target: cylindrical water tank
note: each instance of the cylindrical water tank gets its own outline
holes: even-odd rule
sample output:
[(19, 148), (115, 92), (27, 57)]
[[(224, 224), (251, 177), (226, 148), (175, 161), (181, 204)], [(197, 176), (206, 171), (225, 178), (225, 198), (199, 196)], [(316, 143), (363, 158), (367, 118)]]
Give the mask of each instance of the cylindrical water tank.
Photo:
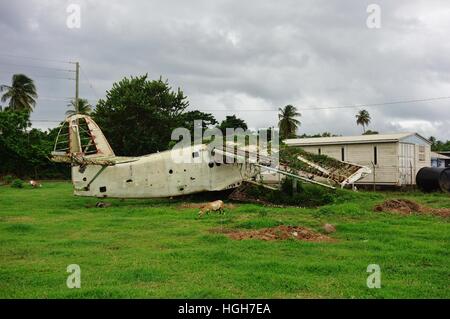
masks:
[(419, 170), (416, 177), (416, 183), (419, 188), (423, 191), (427, 192), (438, 191), (440, 190), (444, 192), (450, 192), (450, 168), (425, 167)]

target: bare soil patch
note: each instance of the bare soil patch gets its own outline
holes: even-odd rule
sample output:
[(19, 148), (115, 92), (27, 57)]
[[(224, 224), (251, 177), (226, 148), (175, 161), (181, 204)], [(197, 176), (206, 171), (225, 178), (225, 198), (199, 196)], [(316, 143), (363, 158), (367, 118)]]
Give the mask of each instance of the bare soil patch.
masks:
[(269, 201), (251, 196), (246, 193), (246, 190), (249, 185), (244, 185), (236, 189), (229, 195), (229, 199), (233, 200), (234, 201), (250, 203), (260, 204), (268, 206), (272, 205)]
[(218, 229), (213, 230), (213, 231), (222, 233), (234, 240), (238, 240), (253, 239), (269, 241), (279, 240), (294, 239), (302, 241), (315, 242), (332, 242), (337, 240), (330, 237), (301, 226), (288, 226), (282, 225), (276, 227), (266, 228), (255, 230), (238, 230), (226, 229), (222, 230)]
[(387, 200), (381, 204), (375, 206), (373, 211), (380, 212), (385, 212), (396, 213), (404, 215), (419, 214), (425, 214), (438, 216), (446, 218), (450, 217), (450, 209), (443, 208), (441, 209), (436, 209), (432, 208), (422, 205), (410, 200), (404, 199), (390, 199), (392, 200)]

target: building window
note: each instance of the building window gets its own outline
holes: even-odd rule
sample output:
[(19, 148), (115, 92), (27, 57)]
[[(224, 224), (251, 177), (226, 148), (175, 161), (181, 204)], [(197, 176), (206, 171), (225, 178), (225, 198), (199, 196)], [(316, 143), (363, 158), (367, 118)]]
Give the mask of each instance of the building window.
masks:
[(341, 160), (344, 161), (345, 161), (345, 149), (343, 146), (341, 149)]
[(377, 146), (374, 146), (374, 165), (377, 165), (378, 163), (378, 151)]
[(419, 161), (424, 162), (426, 160), (425, 151), (426, 150), (424, 145), (419, 145)]
[(321, 148), (318, 148), (318, 155), (321, 155)]

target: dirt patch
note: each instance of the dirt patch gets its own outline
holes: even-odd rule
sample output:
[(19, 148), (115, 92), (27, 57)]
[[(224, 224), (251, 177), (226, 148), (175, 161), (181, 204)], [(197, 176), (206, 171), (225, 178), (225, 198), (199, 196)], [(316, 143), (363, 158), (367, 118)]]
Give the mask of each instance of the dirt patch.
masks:
[[(203, 207), (209, 203), (207, 202), (203, 202), (205, 203), (183, 203), (179, 205), (180, 208), (185, 209), (199, 209)], [(224, 208), (227, 209), (234, 209), (235, 207), (235, 205), (231, 204), (224, 204)]]
[(390, 199), (392, 200), (387, 200), (381, 204), (375, 206), (373, 211), (380, 212), (387, 212), (396, 213), (404, 215), (419, 214), (426, 214), (438, 216), (446, 218), (450, 217), (450, 209), (436, 209), (432, 208), (422, 205), (410, 200), (404, 199)]
[(248, 184), (245, 184), (240, 187), (235, 189), (229, 196), (228, 198), (234, 201), (250, 203), (260, 204), (268, 206), (271, 206), (271, 203), (269, 201), (251, 196), (246, 192), (247, 188), (253, 186)]
[(270, 241), (277, 240), (296, 239), (301, 241), (316, 242), (332, 242), (336, 240), (326, 235), (324, 235), (304, 227), (296, 226), (286, 226), (282, 225), (276, 227), (259, 229), (257, 230), (237, 230), (225, 229), (223, 230), (215, 229), (214, 232), (219, 232), (224, 234), (230, 238), (234, 240), (254, 239), (261, 240)]

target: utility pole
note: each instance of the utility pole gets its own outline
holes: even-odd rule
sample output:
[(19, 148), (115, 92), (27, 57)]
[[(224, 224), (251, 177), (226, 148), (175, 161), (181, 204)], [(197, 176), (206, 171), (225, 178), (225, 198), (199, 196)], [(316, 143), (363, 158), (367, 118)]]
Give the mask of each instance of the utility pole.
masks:
[(75, 62), (76, 68), (76, 82), (75, 99), (75, 109), (77, 115), (79, 112), (79, 62)]

